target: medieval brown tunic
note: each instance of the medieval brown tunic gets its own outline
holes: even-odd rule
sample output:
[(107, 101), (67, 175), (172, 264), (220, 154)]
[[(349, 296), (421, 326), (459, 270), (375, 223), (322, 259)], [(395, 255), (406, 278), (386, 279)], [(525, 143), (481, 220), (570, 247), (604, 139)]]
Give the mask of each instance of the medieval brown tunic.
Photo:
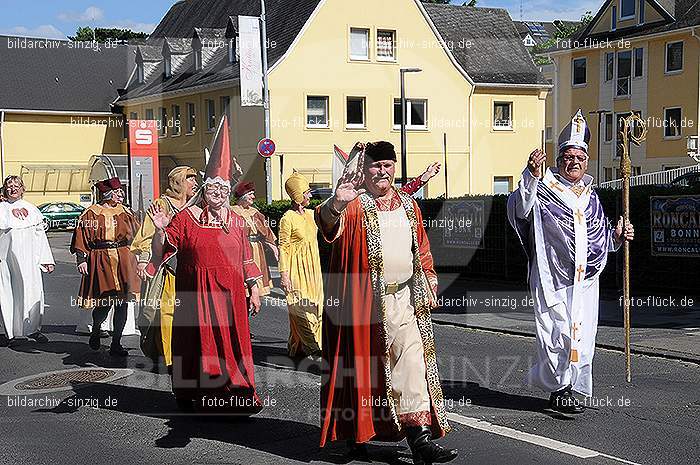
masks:
[(140, 281), (136, 271), (136, 260), (129, 247), (139, 227), (138, 221), (131, 210), (121, 204), (111, 209), (108, 205), (97, 204), (91, 206), (83, 212), (74, 231), (70, 251), (78, 256), (78, 262), (86, 261), (88, 266), (88, 274), (83, 276), (78, 297), (78, 304), (87, 309), (113, 304), (117, 300), (139, 295)]
[(245, 220), (246, 233), (250, 242), (253, 255), (253, 259), (262, 274), (262, 278), (258, 280), (259, 296), (269, 295), (273, 285), (265, 253), (265, 243), (273, 245), (276, 245), (276, 238), (265, 217), (260, 211), (253, 207), (244, 208), (236, 204), (230, 208)]

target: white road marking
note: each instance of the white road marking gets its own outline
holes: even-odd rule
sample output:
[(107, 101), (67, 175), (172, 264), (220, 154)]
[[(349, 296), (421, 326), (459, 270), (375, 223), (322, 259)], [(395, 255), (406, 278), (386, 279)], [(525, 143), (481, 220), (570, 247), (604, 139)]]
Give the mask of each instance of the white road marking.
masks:
[(583, 459), (587, 459), (595, 457), (603, 457), (631, 465), (640, 465), (640, 464), (585, 448), (570, 444), (546, 437), (525, 432), (502, 426), (496, 425), (484, 420), (470, 417), (466, 417), (456, 413), (451, 412), (447, 414), (450, 420), (468, 427), (513, 439), (554, 450)]

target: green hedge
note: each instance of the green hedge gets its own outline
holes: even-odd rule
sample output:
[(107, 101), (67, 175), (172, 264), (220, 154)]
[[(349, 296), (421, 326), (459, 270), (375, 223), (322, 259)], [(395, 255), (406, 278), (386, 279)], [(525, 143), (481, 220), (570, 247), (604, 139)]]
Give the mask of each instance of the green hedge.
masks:
[[(419, 200), (437, 271), (460, 274), (465, 277), (524, 283), (527, 277), (527, 260), (515, 232), (508, 223), (506, 208), (508, 196), (504, 195), (484, 195), (447, 199), (435, 199)], [(669, 195), (700, 194), (700, 188), (638, 186), (631, 189), (630, 198), (631, 221), (635, 227), (635, 239), (631, 247), (631, 284), (633, 292), (668, 291), (697, 292), (700, 257), (655, 257), (651, 255), (650, 196)], [(466, 199), (483, 199), (485, 223), (481, 249), (462, 249), (445, 247), (443, 237), (443, 230), (440, 226), (445, 202), (453, 202)], [(621, 271), (622, 255), (621, 251), (610, 256), (607, 267), (601, 278), (601, 287), (609, 289), (619, 289), (621, 285)], [(257, 201), (255, 205), (269, 220), (273, 230), (277, 233), (281, 217), (291, 206), (290, 201), (275, 201), (268, 205), (263, 201)], [(607, 216), (614, 222), (621, 214), (621, 191), (604, 189), (597, 191)], [(322, 265), (326, 268), (330, 247), (318, 236)], [(311, 207), (318, 205), (321, 201), (313, 200)]]

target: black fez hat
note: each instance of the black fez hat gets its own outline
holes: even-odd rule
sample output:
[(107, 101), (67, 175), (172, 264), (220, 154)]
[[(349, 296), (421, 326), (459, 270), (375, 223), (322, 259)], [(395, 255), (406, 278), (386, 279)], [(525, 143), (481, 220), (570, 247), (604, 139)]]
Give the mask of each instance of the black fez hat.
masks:
[(372, 162), (382, 161), (389, 160), (393, 161), (397, 161), (396, 153), (393, 145), (389, 142), (383, 141), (378, 141), (380, 142), (367, 143), (365, 149), (365, 154), (368, 160)]

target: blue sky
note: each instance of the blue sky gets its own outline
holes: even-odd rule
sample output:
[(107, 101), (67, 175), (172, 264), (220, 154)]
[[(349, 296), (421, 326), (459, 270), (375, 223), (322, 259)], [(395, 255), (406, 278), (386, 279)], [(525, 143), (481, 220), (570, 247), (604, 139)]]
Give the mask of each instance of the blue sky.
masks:
[[(46, 38), (63, 38), (74, 33), (78, 26), (87, 25), (99, 27), (114, 27), (127, 28), (138, 31), (151, 32), (168, 9), (175, 1), (170, 0), (0, 0), (0, 34), (15, 35)], [(589, 10), (594, 13), (604, 0), (522, 0), (522, 19), (550, 21), (556, 19), (579, 19), (582, 14)], [(514, 20), (520, 20), (520, 0), (478, 0), (478, 6), (507, 8)], [(461, 4), (464, 0), (453, 0), (453, 3)]]

